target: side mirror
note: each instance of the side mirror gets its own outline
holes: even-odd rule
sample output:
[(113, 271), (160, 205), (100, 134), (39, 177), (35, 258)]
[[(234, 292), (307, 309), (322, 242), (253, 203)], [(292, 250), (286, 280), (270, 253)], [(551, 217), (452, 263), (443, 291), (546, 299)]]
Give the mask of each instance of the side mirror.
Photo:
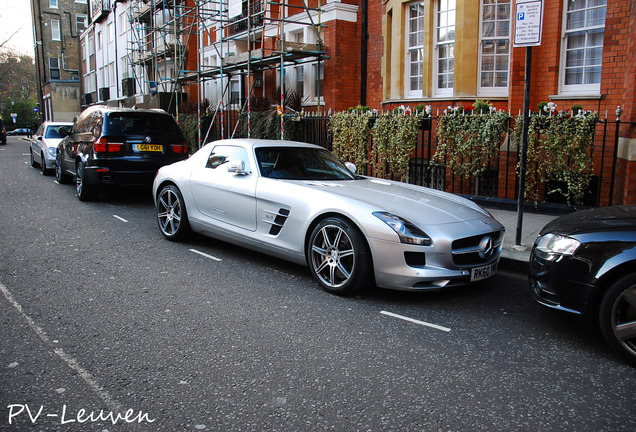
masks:
[(229, 173), (234, 173), (240, 175), (245, 175), (250, 174), (244, 169), (245, 167), (245, 162), (241, 160), (237, 161), (235, 161), (231, 162), (227, 169)]
[(354, 174), (356, 174), (357, 168), (355, 164), (350, 162), (345, 162), (345, 166)]
[(69, 131), (66, 126), (62, 126), (58, 131), (59, 134), (63, 137), (65, 137), (69, 135)]

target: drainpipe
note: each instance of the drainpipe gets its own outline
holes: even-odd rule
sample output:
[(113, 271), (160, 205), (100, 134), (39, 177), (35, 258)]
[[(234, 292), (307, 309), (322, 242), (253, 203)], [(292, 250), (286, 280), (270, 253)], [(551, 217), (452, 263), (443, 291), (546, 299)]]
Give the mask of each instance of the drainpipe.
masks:
[(360, 105), (365, 106), (367, 105), (367, 65), (368, 53), (367, 49), (369, 36), (368, 31), (368, 0), (362, 0), (361, 9), (361, 75), (360, 100)]

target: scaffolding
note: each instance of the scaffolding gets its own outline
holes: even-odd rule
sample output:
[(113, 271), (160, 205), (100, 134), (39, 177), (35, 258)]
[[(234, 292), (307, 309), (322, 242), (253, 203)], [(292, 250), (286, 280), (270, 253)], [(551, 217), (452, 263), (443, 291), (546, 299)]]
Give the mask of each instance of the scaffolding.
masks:
[[(255, 95), (256, 89), (263, 89), (265, 78), (274, 76), (280, 90), (281, 135), (284, 139), (285, 89), (285, 68), (315, 62), (317, 72), (313, 77), (318, 90), (318, 113), (320, 109), (320, 83), (321, 63), (328, 58), (323, 39), (320, 0), (133, 0), (127, 13), (132, 33), (127, 51), (127, 56), (136, 85), (169, 100), (169, 105), (174, 107), (178, 118), (179, 103), (184, 101), (184, 93), (196, 93), (199, 122), (199, 141), (201, 145), (201, 103), (204, 98), (211, 100), (214, 110), (214, 117), (223, 116), (227, 107), (237, 107), (247, 112), (248, 138), (250, 133), (250, 101)], [(289, 35), (296, 35), (296, 40), (289, 40)], [(221, 131), (221, 138), (225, 137), (226, 131)], [(238, 92), (233, 86), (239, 85)], [(208, 130), (203, 141), (207, 140)]]

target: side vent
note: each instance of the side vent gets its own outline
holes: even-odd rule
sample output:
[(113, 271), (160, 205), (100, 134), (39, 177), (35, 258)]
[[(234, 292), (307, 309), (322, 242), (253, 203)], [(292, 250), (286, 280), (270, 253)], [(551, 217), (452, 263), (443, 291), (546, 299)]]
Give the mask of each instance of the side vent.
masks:
[(278, 235), (282, 229), (290, 213), (289, 209), (281, 209), (277, 213), (273, 212), (266, 211), (268, 217), (263, 221), (272, 225), (269, 232), (270, 235)]

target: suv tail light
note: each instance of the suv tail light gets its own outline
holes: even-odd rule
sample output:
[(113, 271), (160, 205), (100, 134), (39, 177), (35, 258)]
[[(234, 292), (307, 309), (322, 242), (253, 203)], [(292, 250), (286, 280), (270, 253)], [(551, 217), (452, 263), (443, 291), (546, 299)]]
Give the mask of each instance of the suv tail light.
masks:
[(173, 153), (186, 154), (189, 152), (189, 146), (188, 146), (186, 141), (184, 140), (182, 144), (173, 144), (171, 145), (172, 151)]
[(100, 153), (109, 153), (120, 152), (122, 148), (123, 143), (110, 142), (106, 137), (101, 137), (93, 143), (93, 147), (95, 152)]

